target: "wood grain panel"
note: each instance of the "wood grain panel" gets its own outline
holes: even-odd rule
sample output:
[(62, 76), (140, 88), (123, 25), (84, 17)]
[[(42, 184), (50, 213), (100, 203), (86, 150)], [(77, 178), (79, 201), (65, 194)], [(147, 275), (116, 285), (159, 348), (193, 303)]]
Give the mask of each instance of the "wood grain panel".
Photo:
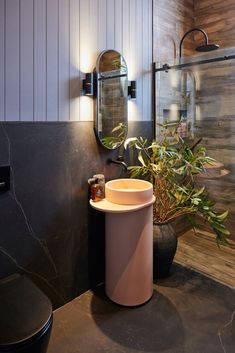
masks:
[[(197, 110), (196, 135), (203, 138), (202, 144), (207, 147), (208, 154), (224, 164), (224, 168), (218, 173), (211, 174), (198, 180), (199, 184), (205, 185), (215, 202), (219, 210), (228, 209), (230, 213), (228, 219), (227, 226), (231, 233), (231, 240), (235, 241), (235, 190), (234, 186), (235, 180), (235, 99), (235, 60), (218, 63), (203, 65), (192, 69), (196, 79), (196, 104)], [(227, 48), (235, 46), (235, 0), (200, 0), (188, 1), (154, 0), (154, 61), (171, 61), (178, 56), (179, 41), (184, 32), (194, 27), (200, 27), (208, 33), (210, 42), (219, 43), (222, 49), (216, 53), (212, 52), (201, 56), (200, 59), (207, 59), (216, 55), (225, 55), (234, 54), (234, 50)], [(198, 271), (208, 274), (224, 283), (235, 286), (234, 272), (235, 268), (235, 249), (219, 251), (215, 243), (206, 236), (195, 237), (191, 232), (180, 238), (176, 259), (180, 263), (192, 267)], [(158, 85), (157, 110), (161, 112), (164, 106), (168, 106), (178, 100), (171, 81), (171, 73), (163, 73), (157, 75)], [(196, 32), (185, 42), (183, 55), (199, 55), (193, 49), (202, 42), (202, 35)], [(210, 230), (206, 225), (202, 224), (205, 231)]]
[[(200, 183), (206, 186), (212, 196), (217, 202), (218, 209), (228, 209), (230, 213), (227, 225), (231, 232), (231, 238), (235, 239), (235, 194), (234, 190), (235, 176), (235, 156), (234, 152), (235, 148), (235, 102), (234, 98), (235, 94), (235, 60), (230, 60), (217, 63), (202, 65), (196, 69), (195, 73), (197, 84), (196, 100), (197, 108), (196, 135), (203, 138), (203, 143), (206, 147), (209, 155), (223, 163), (227, 174), (221, 177), (217, 172), (202, 180), (199, 179)], [(234, 50), (221, 50), (221, 55), (230, 55)]]
[[(194, 27), (194, 0), (179, 0), (175, 1), (171, 0), (153, 0), (153, 28), (154, 46), (153, 50), (155, 62), (164, 61), (171, 59), (177, 59), (178, 61), (180, 39), (186, 31)], [(193, 35), (189, 35), (184, 42), (184, 55), (191, 55), (193, 46)]]
[(191, 268), (202, 273), (206, 274), (210, 277), (220, 282), (233, 288), (235, 288), (235, 255), (234, 257), (235, 244), (233, 243), (231, 248), (221, 246), (219, 249), (215, 241), (215, 235), (209, 232), (198, 230), (196, 234), (191, 230), (184, 234), (178, 238), (178, 245), (176, 255), (174, 261), (180, 264)]
[[(235, 4), (234, 0), (194, 0), (195, 16), (195, 26), (201, 27), (208, 33), (210, 41), (220, 44), (221, 48), (235, 47)], [(196, 41), (200, 41), (200, 37), (196, 34), (195, 39)]]

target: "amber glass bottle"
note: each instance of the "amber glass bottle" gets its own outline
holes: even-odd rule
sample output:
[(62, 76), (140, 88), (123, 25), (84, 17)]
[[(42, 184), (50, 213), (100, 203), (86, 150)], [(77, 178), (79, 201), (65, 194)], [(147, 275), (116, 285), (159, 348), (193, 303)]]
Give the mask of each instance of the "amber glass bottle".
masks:
[(97, 183), (91, 185), (91, 199), (96, 202), (96, 201), (100, 201), (100, 200), (104, 199), (104, 195), (103, 186)]
[(103, 174), (97, 174), (92, 177), (95, 178), (96, 181), (95, 184), (92, 185), (92, 200), (95, 201), (99, 201), (105, 198), (105, 178)]

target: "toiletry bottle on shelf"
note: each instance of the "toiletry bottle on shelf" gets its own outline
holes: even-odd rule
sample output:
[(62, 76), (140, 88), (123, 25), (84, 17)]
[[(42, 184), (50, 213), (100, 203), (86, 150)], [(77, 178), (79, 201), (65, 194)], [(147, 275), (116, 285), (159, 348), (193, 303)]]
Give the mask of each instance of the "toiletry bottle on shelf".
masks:
[(96, 183), (92, 185), (92, 191), (93, 195), (92, 200), (97, 201), (99, 201), (105, 198), (105, 178), (103, 174), (97, 174), (92, 177), (96, 180)]
[(97, 179), (93, 177), (93, 178), (88, 179), (89, 188), (90, 192), (90, 197), (93, 201), (93, 196), (94, 192), (93, 189), (95, 185), (96, 183), (97, 185)]

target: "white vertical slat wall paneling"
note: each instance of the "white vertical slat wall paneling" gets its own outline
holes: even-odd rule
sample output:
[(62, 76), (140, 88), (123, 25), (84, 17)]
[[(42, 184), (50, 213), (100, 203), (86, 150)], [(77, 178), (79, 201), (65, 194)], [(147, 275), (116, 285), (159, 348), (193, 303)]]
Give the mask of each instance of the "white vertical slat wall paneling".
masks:
[(58, 61), (59, 55), (59, 44), (58, 46), (59, 32), (58, 30), (59, 26), (58, 20), (59, 14), (59, 4), (58, 0), (47, 0), (47, 121), (58, 121), (58, 110), (59, 106), (58, 102), (59, 84), (58, 78), (59, 70)]
[(90, 55), (91, 51), (90, 46), (91, 37), (90, 24), (91, 20), (90, 15), (90, 0), (80, 0), (80, 69), (82, 74), (81, 78), (83, 78), (83, 74), (86, 72), (90, 72)]
[(142, 31), (143, 45), (142, 49), (143, 53), (142, 59), (143, 73), (142, 71), (143, 81), (143, 90), (142, 94), (143, 94), (142, 98), (143, 104), (143, 120), (146, 120), (146, 115), (147, 117), (149, 113), (148, 108), (148, 78), (149, 80), (148, 74), (149, 76), (148, 69), (148, 47), (149, 45), (148, 40), (149, 40), (148, 36), (149, 32), (148, 27), (148, 6), (149, 0), (142, 2), (143, 23)]
[[(90, 26), (89, 24), (90, 32), (89, 53), (89, 64), (88, 71), (91, 72), (93, 71), (95, 67), (98, 54), (99, 54), (98, 49), (98, 0), (90, 0)], [(94, 103), (93, 98), (89, 97), (87, 97), (87, 106), (89, 107), (90, 111), (89, 116), (90, 114), (90, 120), (94, 120)]]
[(148, 63), (150, 72), (149, 76), (148, 85), (148, 91), (149, 109), (149, 115), (147, 118), (147, 120), (151, 120), (152, 118), (152, 73), (153, 53), (153, 27), (152, 29), (153, 23), (153, 0), (149, 0), (148, 15), (148, 27), (149, 31), (148, 40), (149, 45), (148, 46)]
[[(84, 73), (92, 71), (91, 54), (91, 47), (90, 43), (91, 39), (90, 22), (91, 22), (90, 13), (90, 0), (80, 0), (80, 84), (82, 84), (82, 80), (84, 77)], [(81, 95), (81, 85), (80, 88), (80, 120), (85, 121), (93, 121), (93, 99), (87, 96)]]
[(4, 121), (5, 117), (5, 0), (0, 0), (0, 121)]
[[(137, 4), (137, 0), (130, 0), (129, 20), (130, 26), (130, 34), (129, 32), (130, 38), (130, 49), (128, 69), (129, 69), (129, 80), (137, 80), (137, 93), (139, 89), (139, 83), (137, 79), (137, 73), (138, 75), (137, 68), (137, 45), (140, 45), (137, 41), (136, 25)], [(139, 110), (140, 112), (140, 107), (136, 105), (139, 103), (138, 99), (138, 95), (135, 101), (129, 101), (128, 118), (130, 120), (140, 120), (140, 116)]]
[(115, 49), (114, 46), (115, 30), (114, 11), (115, 11), (114, 0), (107, 0), (107, 29), (106, 27), (107, 35), (107, 45), (106, 43), (107, 49)]
[(70, 0), (70, 39), (69, 43), (70, 57), (69, 79), (70, 83), (69, 91), (70, 105), (70, 112), (69, 117), (71, 121), (75, 121), (79, 120), (80, 104), (79, 92), (80, 90), (80, 54), (79, 56), (80, 50), (80, 40), (79, 36), (80, 30), (80, 0)]
[[(130, 4), (130, 0), (124, 0), (123, 3), (123, 54), (127, 64), (128, 70), (128, 80), (130, 80), (131, 70), (131, 65), (130, 46), (130, 10), (131, 6)], [(133, 104), (129, 101), (128, 102), (128, 119), (131, 120), (131, 116)]]
[(135, 25), (135, 33), (136, 37), (135, 40), (136, 44), (137, 44), (135, 48), (136, 76), (135, 78), (137, 81), (136, 102), (137, 107), (138, 105), (138, 120), (142, 120), (143, 118), (143, 76), (144, 72), (146, 69), (146, 67), (143, 67), (143, 38), (142, 34), (143, 30), (143, 21), (142, 4), (143, 0), (136, 0)]
[(123, 29), (122, 34), (123, 38), (122, 39), (123, 45), (123, 49), (122, 51), (128, 67), (128, 71), (129, 71), (130, 61), (130, 55), (129, 57), (130, 51), (130, 24), (129, 20), (130, 16), (129, 14), (130, 6), (130, 0), (123, 0), (123, 16), (122, 14), (123, 22)]
[(107, 19), (106, 12), (107, 12), (106, 1), (108, 0), (97, 0), (98, 2), (98, 49), (99, 53), (104, 50), (107, 49), (107, 33), (106, 29), (107, 29), (106, 23)]
[(137, 79), (137, 101), (131, 102), (132, 108), (130, 120), (150, 119), (151, 85), (151, 75), (146, 75), (146, 70), (151, 70), (152, 52), (152, 31), (151, 26), (152, 6), (152, 0), (0, 0), (0, 45), (2, 49), (0, 53), (0, 120), (13, 121), (45, 121), (64, 121), (73, 120), (89, 121), (93, 119), (92, 98), (81, 96), (81, 82), (85, 72), (90, 72), (94, 67), (97, 56), (101, 51), (110, 48), (114, 48), (122, 52), (127, 62), (129, 71), (129, 79)]
[(90, 71), (91, 73), (94, 69), (96, 64), (97, 57), (99, 53), (98, 50), (98, 17), (98, 0), (90, 0), (90, 60), (89, 58), (90, 64)]
[(69, 119), (69, 70), (70, 63), (69, 54), (69, 0), (59, 0), (59, 60), (59, 77), (58, 81), (59, 85), (59, 101), (58, 99), (59, 107), (59, 118), (58, 116), (59, 121), (68, 121)]
[(114, 32), (115, 36), (114, 41), (114, 48), (122, 54), (123, 54), (123, 0), (115, 0), (115, 15), (114, 24), (115, 28)]
[(34, 1), (30, 0), (20, 0), (20, 39), (21, 37), (20, 46), (20, 121), (34, 121), (34, 85), (33, 81), (34, 73), (33, 63), (34, 61), (33, 56), (34, 52), (33, 47), (34, 43), (33, 32), (33, 21), (34, 5)]
[(46, 28), (46, 12), (47, 14), (46, 0), (34, 0), (34, 14), (33, 18), (34, 26), (34, 85), (34, 121), (45, 121), (46, 119), (47, 103), (46, 105), (47, 97), (47, 79), (46, 81), (47, 73), (46, 67), (47, 59), (47, 54), (46, 50), (47, 46), (46, 37), (47, 39)]
[(149, 8), (151, 1), (152, 0), (142, 1), (143, 24), (142, 35), (143, 40), (142, 51), (142, 67), (143, 87), (142, 94), (143, 112), (142, 119), (144, 120), (148, 120), (150, 116), (150, 106), (151, 102), (149, 98), (149, 80), (151, 83), (151, 62), (149, 56), (149, 48), (151, 39), (149, 31), (149, 21), (150, 23), (149, 14)]
[(20, 39), (20, 35), (19, 0), (6, 0), (6, 23), (5, 27), (6, 29), (5, 38), (6, 42), (5, 47), (6, 52), (5, 55), (5, 95), (6, 95), (5, 100), (6, 107), (5, 108), (6, 113), (6, 117), (8, 121), (19, 121), (20, 101), (19, 102), (20, 93), (19, 89), (20, 75), (20, 59), (19, 55)]
[(132, 80), (136, 79), (136, 44), (137, 46), (136, 37), (136, 16), (135, 18), (136, 12), (136, 0), (130, 0), (129, 20), (130, 29), (129, 36), (130, 36), (129, 40), (130, 44), (129, 51), (129, 60), (130, 58), (129, 67), (129, 79)]

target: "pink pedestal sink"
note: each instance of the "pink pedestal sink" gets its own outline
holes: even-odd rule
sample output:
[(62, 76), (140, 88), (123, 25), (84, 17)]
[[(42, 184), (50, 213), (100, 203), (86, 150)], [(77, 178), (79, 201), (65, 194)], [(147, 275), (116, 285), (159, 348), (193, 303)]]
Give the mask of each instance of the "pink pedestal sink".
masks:
[(119, 304), (127, 306), (136, 306), (144, 303), (151, 298), (153, 289), (153, 272), (152, 274), (153, 261), (152, 257), (153, 251), (153, 204), (155, 200), (151, 183), (142, 180), (134, 179), (117, 179), (106, 183), (106, 199), (98, 202), (90, 201), (91, 206), (98, 210), (106, 213), (106, 274), (105, 283), (106, 293), (111, 300)]

